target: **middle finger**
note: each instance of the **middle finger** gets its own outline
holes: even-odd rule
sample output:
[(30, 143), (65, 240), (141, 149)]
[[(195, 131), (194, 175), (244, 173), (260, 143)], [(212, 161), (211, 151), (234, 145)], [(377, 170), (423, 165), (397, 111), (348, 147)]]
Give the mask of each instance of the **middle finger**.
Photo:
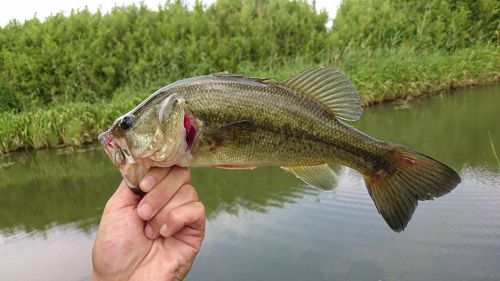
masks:
[(171, 199), (181, 186), (187, 183), (190, 183), (190, 174), (187, 168), (183, 168), (175, 166), (171, 168), (171, 169), (167, 176), (161, 180), (158, 184), (151, 189), (151, 191), (144, 196), (138, 206), (137, 211), (140, 218), (146, 221), (149, 220), (157, 214)]
[(166, 222), (168, 215), (172, 209), (191, 202), (198, 201), (197, 193), (194, 187), (190, 184), (186, 184), (182, 186), (168, 203), (168, 204), (164, 206), (162, 210), (157, 213), (150, 221), (148, 221), (145, 227), (145, 233), (150, 239), (154, 239), (160, 235), (161, 229)]

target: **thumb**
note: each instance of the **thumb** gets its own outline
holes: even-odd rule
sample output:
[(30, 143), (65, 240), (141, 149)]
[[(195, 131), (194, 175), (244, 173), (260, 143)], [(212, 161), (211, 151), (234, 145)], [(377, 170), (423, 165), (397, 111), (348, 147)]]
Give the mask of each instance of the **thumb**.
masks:
[(108, 201), (105, 208), (104, 212), (109, 212), (124, 208), (126, 207), (137, 206), (139, 202), (142, 197), (132, 192), (123, 179), (119, 186), (115, 192)]

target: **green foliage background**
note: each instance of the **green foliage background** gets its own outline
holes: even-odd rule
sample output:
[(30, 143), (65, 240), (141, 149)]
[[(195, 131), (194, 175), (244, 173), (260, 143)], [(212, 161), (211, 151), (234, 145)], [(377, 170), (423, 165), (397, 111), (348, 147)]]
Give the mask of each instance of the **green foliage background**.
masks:
[(181, 78), (226, 70), (250, 75), (269, 76), (280, 79), (309, 67), (320, 65), (337, 66), (349, 75), (361, 92), (365, 104), (498, 80), (499, 76), (500, 4), (494, 0), (470, 1), (445, 0), (421, 1), (386, 0), (344, 0), (330, 29), (326, 27), (330, 19), (325, 11), (317, 12), (314, 6), (304, 1), (264, 0), (220, 0), (206, 8), (199, 1), (191, 9), (179, 1), (167, 3), (153, 11), (142, 5), (114, 8), (109, 14), (74, 11), (68, 16), (57, 14), (42, 22), (35, 18), (22, 23), (13, 21), (0, 30), (0, 151), (9, 151), (25, 147), (46, 147), (64, 145), (77, 145), (95, 140), (98, 131), (104, 128), (114, 119), (159, 87)]

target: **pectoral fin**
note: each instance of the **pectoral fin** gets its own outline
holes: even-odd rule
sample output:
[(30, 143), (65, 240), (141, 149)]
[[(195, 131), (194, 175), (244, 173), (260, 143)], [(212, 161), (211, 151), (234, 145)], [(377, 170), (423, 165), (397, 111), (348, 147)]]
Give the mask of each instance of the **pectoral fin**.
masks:
[(211, 144), (211, 149), (215, 149), (223, 145), (231, 143), (244, 143), (249, 140), (248, 134), (256, 130), (255, 125), (251, 121), (247, 120), (240, 120), (225, 125), (215, 130), (206, 132), (203, 137)]
[(321, 165), (311, 166), (304, 166), (282, 167), (282, 168), (294, 174), (298, 178), (310, 185), (321, 190), (326, 191), (331, 191), (336, 187), (337, 183), (337, 178), (333, 170), (326, 163)]

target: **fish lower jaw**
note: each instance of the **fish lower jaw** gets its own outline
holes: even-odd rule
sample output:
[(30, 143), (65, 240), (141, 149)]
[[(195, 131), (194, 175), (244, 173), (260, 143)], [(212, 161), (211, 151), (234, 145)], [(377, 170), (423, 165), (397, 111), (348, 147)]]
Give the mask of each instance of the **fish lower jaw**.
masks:
[(170, 167), (175, 165), (185, 167), (187, 167), (191, 153), (186, 142), (182, 139), (174, 145), (162, 148), (149, 158), (153, 161), (153, 165), (159, 167)]
[(188, 162), (189, 155), (183, 155), (185, 156), (176, 157), (174, 158), (161, 161), (154, 161), (153, 159), (153, 166), (156, 167), (169, 167), (173, 166), (188, 167), (189, 165), (189, 160)]

